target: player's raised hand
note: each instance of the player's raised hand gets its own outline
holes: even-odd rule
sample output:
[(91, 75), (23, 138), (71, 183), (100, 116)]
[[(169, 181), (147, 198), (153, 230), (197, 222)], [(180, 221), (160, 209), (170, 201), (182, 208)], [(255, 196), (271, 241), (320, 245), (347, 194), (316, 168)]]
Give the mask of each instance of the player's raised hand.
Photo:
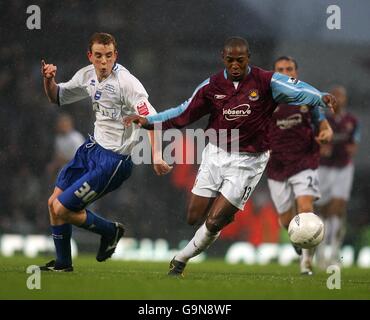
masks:
[(129, 127), (133, 124), (131, 123), (135, 123), (140, 127), (142, 127), (146, 129), (150, 129), (150, 126), (147, 119), (144, 117), (137, 115), (130, 115), (122, 119), (123, 124), (127, 127)]
[(331, 128), (326, 129), (320, 130), (319, 134), (315, 139), (320, 145), (325, 144), (326, 144), (332, 140), (333, 136), (333, 132)]
[(168, 165), (162, 158), (160, 161), (156, 161), (153, 166), (154, 166), (154, 170), (157, 175), (159, 176), (167, 174), (172, 170), (173, 166)]
[(335, 96), (334, 96), (330, 94), (326, 94), (328, 95), (324, 95), (322, 98), (323, 101), (332, 112), (334, 112), (336, 108), (337, 104)]
[(55, 65), (51, 64), (45, 64), (47, 63), (43, 60), (41, 60), (41, 73), (44, 78), (51, 79), (55, 77), (56, 75), (57, 68)]

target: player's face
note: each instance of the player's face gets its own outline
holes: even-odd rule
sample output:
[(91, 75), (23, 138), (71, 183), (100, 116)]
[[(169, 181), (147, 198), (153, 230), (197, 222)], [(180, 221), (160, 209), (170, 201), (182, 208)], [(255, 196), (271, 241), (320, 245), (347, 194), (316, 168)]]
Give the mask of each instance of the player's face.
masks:
[(249, 61), (247, 49), (245, 46), (236, 46), (234, 47), (228, 47), (224, 48), (222, 57), (227, 71), (228, 77), (230, 79), (233, 81), (239, 81), (243, 79), (246, 73), (247, 66)]
[(297, 78), (298, 76), (297, 71), (295, 65), (293, 61), (285, 60), (281, 60), (277, 62), (276, 62), (274, 71), (277, 72), (281, 73), (290, 77)]
[(117, 51), (116, 51), (113, 43), (106, 45), (98, 43), (94, 43), (91, 48), (91, 52), (88, 52), (88, 57), (90, 62), (94, 65), (99, 81), (103, 80), (109, 76), (116, 61), (117, 57)]
[(331, 91), (331, 95), (332, 94), (335, 96), (337, 105), (336, 111), (338, 111), (338, 113), (346, 106), (347, 100), (347, 96), (346, 91), (344, 88), (338, 87), (340, 88), (335, 88)]

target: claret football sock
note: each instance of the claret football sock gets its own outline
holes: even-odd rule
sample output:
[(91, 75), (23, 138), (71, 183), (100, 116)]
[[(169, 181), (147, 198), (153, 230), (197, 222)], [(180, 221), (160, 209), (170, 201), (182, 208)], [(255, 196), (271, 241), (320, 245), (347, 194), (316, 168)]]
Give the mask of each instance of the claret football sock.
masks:
[(107, 238), (110, 238), (114, 236), (116, 232), (116, 227), (114, 223), (103, 218), (94, 213), (87, 209), (86, 210), (87, 215), (86, 220), (83, 224), (78, 227), (80, 227), (87, 230), (101, 235)]
[(52, 236), (54, 241), (56, 252), (57, 257), (55, 265), (58, 268), (69, 267), (72, 265), (71, 250), (71, 246), (72, 224), (62, 224), (64, 225), (51, 226), (52, 232)]
[(219, 236), (221, 232), (213, 233), (209, 231), (204, 223), (197, 231), (194, 236), (192, 240), (175, 256), (175, 260), (185, 263), (191, 258), (196, 256), (208, 248)]

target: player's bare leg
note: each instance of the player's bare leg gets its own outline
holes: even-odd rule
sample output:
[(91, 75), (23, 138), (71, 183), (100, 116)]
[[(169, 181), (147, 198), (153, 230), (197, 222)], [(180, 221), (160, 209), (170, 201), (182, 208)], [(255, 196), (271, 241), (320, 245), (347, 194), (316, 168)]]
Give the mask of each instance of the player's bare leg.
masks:
[(51, 225), (54, 226), (61, 225), (67, 223), (73, 224), (78, 226), (84, 223), (86, 219), (86, 209), (79, 212), (74, 212), (69, 210), (63, 206), (57, 198), (63, 191), (59, 187), (55, 187), (54, 191), (48, 201), (48, 206)]
[(294, 209), (292, 206), (290, 209), (286, 211), (279, 215), (279, 222), (281, 226), (288, 230), (289, 224), (292, 219), (293, 219), (296, 214)]
[(49, 215), (51, 225), (60, 225), (64, 223), (61, 219), (58, 219), (55, 215), (53, 211), (53, 203), (56, 198), (64, 191), (57, 187), (55, 187), (53, 194), (49, 197), (48, 201), (48, 205)]
[(197, 195), (196, 195), (192, 193), (191, 195), (187, 212), (187, 221), (189, 225), (199, 225), (203, 224), (206, 219), (208, 213), (213, 203), (216, 198), (210, 198)]
[[(302, 274), (308, 275), (312, 275), (313, 274), (312, 269), (312, 262), (315, 251), (315, 247), (310, 249), (302, 249), (302, 254), (300, 263), (301, 273)], [(313, 212), (314, 209), (313, 206), (314, 197), (309, 195), (305, 195), (303, 196), (299, 196), (296, 198), (297, 210), (298, 214), (300, 213), (309, 212)]]
[(187, 262), (192, 258), (198, 255), (209, 247), (218, 237), (222, 229), (227, 225), (233, 221), (235, 213), (240, 209), (233, 206), (223, 195), (219, 195), (214, 201), (210, 209), (205, 222), (197, 231), (186, 247), (179, 252), (170, 263), (170, 268), (169, 275), (178, 276), (182, 274)]
[(304, 196), (299, 196), (296, 198), (297, 210), (298, 213), (311, 212), (313, 212), (314, 209), (313, 206), (314, 197), (310, 195), (302, 195)]

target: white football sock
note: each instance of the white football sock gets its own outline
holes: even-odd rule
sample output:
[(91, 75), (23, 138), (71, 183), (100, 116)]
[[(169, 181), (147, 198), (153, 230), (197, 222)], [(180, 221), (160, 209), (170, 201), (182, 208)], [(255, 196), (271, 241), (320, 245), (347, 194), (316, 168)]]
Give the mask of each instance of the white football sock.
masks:
[(323, 220), (325, 232), (324, 233), (324, 237), (322, 241), (318, 246), (316, 249), (316, 261), (319, 267), (323, 269), (325, 269), (327, 264), (325, 252), (326, 246), (328, 245), (331, 231), (331, 228), (330, 219), (325, 218), (321, 217), (322, 221)]
[(312, 263), (313, 256), (315, 252), (315, 248), (310, 248), (312, 249), (302, 249), (302, 260), (305, 261), (310, 261), (308, 262)]
[(324, 244), (328, 245), (330, 244), (330, 240), (332, 232), (332, 224), (331, 217), (329, 217), (324, 220), (325, 225), (325, 233), (323, 241)]
[(333, 263), (338, 263), (340, 262), (339, 257), (339, 253), (342, 243), (344, 235), (343, 220), (341, 217), (336, 216), (332, 216), (330, 219), (332, 228), (330, 238), (331, 255), (330, 262)]
[(209, 231), (204, 223), (197, 231), (194, 236), (192, 240), (175, 256), (175, 260), (182, 262), (187, 263), (189, 259), (196, 256), (208, 248), (219, 236), (220, 232), (214, 234)]

